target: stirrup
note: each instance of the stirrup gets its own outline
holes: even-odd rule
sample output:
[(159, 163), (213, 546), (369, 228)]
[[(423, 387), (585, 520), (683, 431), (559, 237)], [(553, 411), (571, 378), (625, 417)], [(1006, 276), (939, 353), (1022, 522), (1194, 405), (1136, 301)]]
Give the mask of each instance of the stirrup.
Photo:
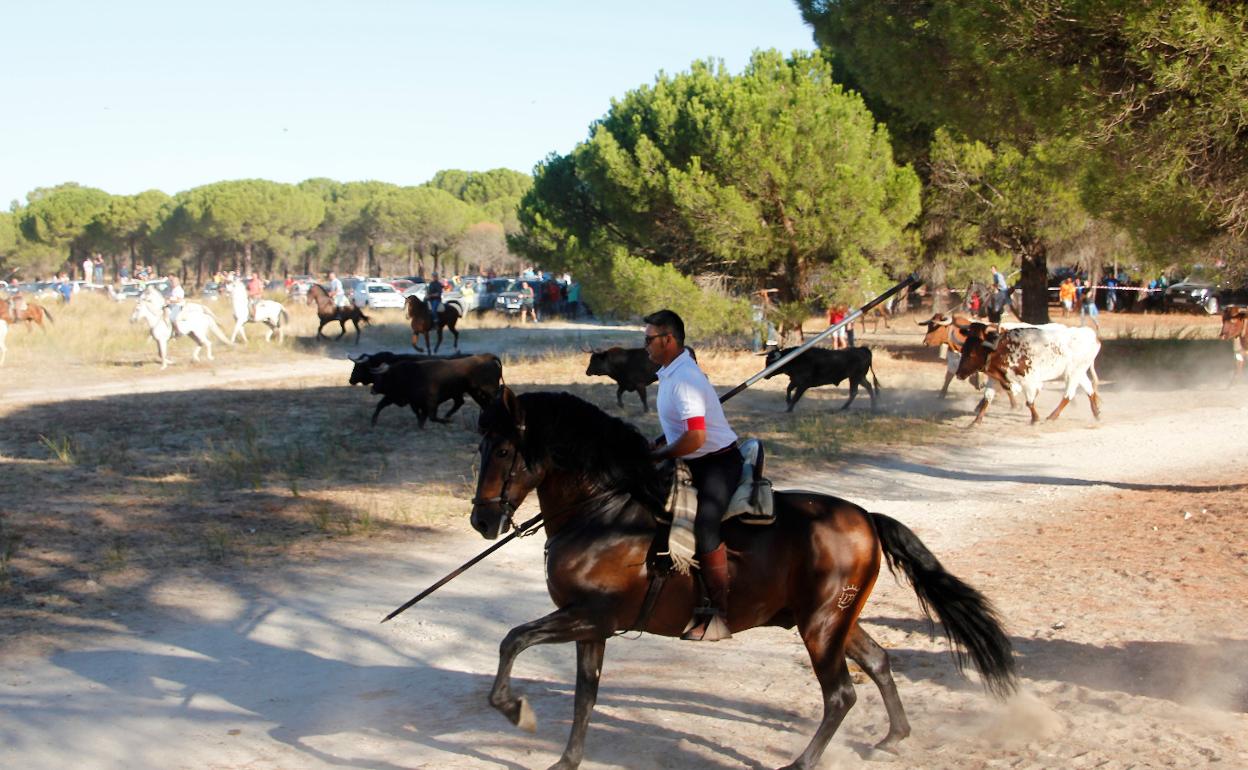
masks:
[(694, 617), (690, 621), (682, 634), (681, 639), (691, 641), (719, 641), (733, 638), (730, 629), (723, 616), (713, 607), (695, 609)]

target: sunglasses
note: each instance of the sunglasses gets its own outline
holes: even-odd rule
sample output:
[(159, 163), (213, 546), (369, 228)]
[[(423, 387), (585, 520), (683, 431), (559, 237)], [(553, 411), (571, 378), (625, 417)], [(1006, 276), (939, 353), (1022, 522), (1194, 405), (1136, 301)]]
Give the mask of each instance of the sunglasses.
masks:
[(644, 347), (648, 347), (655, 339), (662, 337), (671, 336), (671, 333), (661, 333), (654, 335), (648, 335), (644, 336)]

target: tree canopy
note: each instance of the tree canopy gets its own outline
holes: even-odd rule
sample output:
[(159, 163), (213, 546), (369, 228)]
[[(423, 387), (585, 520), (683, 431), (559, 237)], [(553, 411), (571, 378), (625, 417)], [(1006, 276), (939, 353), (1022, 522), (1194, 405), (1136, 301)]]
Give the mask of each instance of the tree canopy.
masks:
[[(197, 283), (218, 269), (308, 272), (333, 269), (361, 272), (409, 271), (415, 261), (452, 259), (457, 267), (465, 256), (477, 270), (512, 262), (503, 239), (505, 206), (515, 206), (529, 178), (507, 169), (488, 172), (445, 172), (436, 178), (442, 183), (459, 174), (455, 188), (462, 196), (483, 201), (488, 211), (432, 184), (408, 188), (378, 181), (346, 182), (317, 178), (293, 185), (257, 179), (214, 182), (170, 196), (156, 189), (133, 195), (116, 195), (70, 183), (31, 191), (26, 207), (15, 203), (13, 212), (0, 215), (0, 277), (25, 280), (74, 265), (74, 254), (105, 253), (117, 263), (156, 262), (161, 272), (180, 272)], [(476, 224), (488, 227), (476, 228), (471, 257), (457, 253), (461, 236)]]
[(875, 266), (902, 263), (912, 258), (913, 237), (908, 228), (919, 212), (919, 181), (912, 169), (894, 164), (887, 131), (875, 121), (859, 97), (834, 82), (830, 66), (819, 53), (798, 53), (789, 59), (774, 51), (759, 51), (739, 77), (714, 62), (696, 62), (689, 72), (668, 76), (626, 94), (591, 129), (590, 137), (567, 156), (552, 155), (537, 167), (533, 189), (523, 199), (519, 212), (522, 234), (512, 239), (513, 247), (547, 264), (558, 263), (576, 270), (610, 274), (597, 263), (614, 258), (615, 248), (657, 264), (672, 264), (684, 274), (717, 273), (744, 281), (748, 288), (775, 287), (790, 301), (812, 296), (817, 268), (860, 255)]
[(1100, 172), (1085, 177), (1085, 199), (1097, 211), (1149, 234), (1176, 233), (1188, 243), (1221, 231), (1241, 236), (1248, 232), (1248, 45), (1248, 5), (1230, 0), (1090, 0), (1073, 4), (1046, 0), (797, 0), (803, 14), (848, 79), (888, 113), (903, 135), (921, 137), (947, 125), (973, 140), (1026, 146), (1056, 135), (1081, 143)]

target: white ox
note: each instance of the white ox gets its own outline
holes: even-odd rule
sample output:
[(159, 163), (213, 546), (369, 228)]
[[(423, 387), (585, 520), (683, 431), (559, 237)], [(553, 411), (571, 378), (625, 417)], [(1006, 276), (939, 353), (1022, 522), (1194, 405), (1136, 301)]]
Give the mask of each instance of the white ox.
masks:
[(992, 401), (997, 383), (1011, 393), (1021, 393), (1032, 415), (1032, 424), (1040, 420), (1034, 401), (1046, 381), (1063, 380), (1065, 386), (1062, 400), (1047, 419), (1056, 420), (1081, 387), (1088, 394), (1093, 415), (1099, 420), (1100, 401), (1097, 389), (1098, 379), (1094, 364), (1102, 345), (1092, 329), (1053, 323), (1041, 326), (1027, 326), (996, 332), (984, 330), (981, 325), (972, 325), (962, 350), (962, 358), (956, 375), (962, 380), (977, 372), (984, 372), (989, 379), (972, 424), (978, 424)]

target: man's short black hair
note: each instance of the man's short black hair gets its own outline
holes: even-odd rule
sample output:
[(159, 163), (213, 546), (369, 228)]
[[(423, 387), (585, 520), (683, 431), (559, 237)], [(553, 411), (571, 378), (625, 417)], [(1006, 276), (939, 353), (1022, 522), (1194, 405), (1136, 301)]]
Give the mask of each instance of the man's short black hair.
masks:
[(673, 336), (678, 346), (684, 346), (685, 338), (685, 330), (683, 321), (677, 313), (666, 308), (648, 315), (643, 319), (645, 323), (653, 326)]

